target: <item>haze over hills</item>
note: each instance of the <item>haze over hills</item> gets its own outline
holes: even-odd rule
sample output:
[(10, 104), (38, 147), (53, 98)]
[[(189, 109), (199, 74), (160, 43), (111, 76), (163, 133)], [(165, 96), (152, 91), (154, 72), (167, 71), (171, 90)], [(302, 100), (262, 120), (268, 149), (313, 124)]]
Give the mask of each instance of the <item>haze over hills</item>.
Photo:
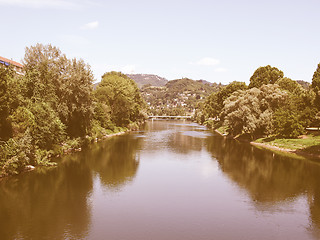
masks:
[(139, 88), (140, 88), (145, 85), (157, 86), (158, 87), (165, 86), (168, 81), (168, 80), (162, 77), (152, 74), (126, 74), (129, 78), (133, 79), (137, 84)]

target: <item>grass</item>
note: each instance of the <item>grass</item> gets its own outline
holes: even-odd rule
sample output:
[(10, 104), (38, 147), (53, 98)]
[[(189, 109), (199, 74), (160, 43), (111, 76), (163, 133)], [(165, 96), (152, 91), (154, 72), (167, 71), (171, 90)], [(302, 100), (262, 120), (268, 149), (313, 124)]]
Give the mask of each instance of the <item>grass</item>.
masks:
[(320, 154), (320, 135), (315, 135), (309, 134), (311, 135), (306, 135), (302, 138), (294, 139), (277, 139), (273, 137), (265, 138), (261, 138), (255, 141), (255, 142), (277, 147), (280, 148), (286, 149), (295, 150), (307, 153), (316, 154)]
[(228, 130), (227, 126), (222, 126), (216, 129), (216, 132), (217, 130), (220, 134), (224, 135), (227, 135), (227, 130)]

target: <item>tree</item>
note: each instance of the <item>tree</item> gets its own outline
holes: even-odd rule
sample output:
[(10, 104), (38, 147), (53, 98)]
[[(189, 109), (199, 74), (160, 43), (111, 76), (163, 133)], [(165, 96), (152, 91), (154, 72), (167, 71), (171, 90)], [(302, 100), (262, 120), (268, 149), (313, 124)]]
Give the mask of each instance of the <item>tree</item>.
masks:
[(127, 126), (131, 122), (135, 122), (142, 118), (142, 114), (141, 111), (143, 107), (144, 103), (143, 99), (141, 97), (140, 92), (136, 84), (133, 80), (129, 78), (125, 75), (119, 72), (110, 72), (103, 74), (101, 82), (95, 91), (95, 96), (98, 102), (105, 104), (110, 106), (110, 113), (111, 119), (116, 125), (121, 126)]
[(13, 78), (13, 72), (11, 68), (7, 67), (4, 67), (1, 63), (0, 65), (0, 140), (7, 140), (11, 135), (11, 126), (9, 121), (10, 105), (9, 106), (10, 100), (10, 94), (8, 90), (8, 83), (10, 80), (10, 78)]
[(85, 64), (83, 60), (72, 59), (67, 62), (66, 75), (63, 76), (61, 84), (59, 89), (57, 89), (57, 95), (59, 99), (58, 103), (58, 107), (57, 111), (62, 121), (67, 127), (66, 131), (70, 136), (79, 137), (84, 136), (89, 133), (90, 129), (91, 120), (93, 119), (93, 110), (94, 108), (92, 95), (93, 91), (93, 75), (89, 65)]
[(312, 89), (315, 93), (316, 94), (315, 101), (315, 106), (320, 112), (320, 63), (319, 63), (315, 72), (314, 73), (312, 80)]
[[(297, 122), (297, 123), (305, 128), (315, 123), (316, 108), (313, 105), (315, 97), (315, 93), (313, 91), (304, 89), (297, 81), (292, 80), (288, 78), (282, 78), (277, 80), (276, 84), (279, 84), (280, 88), (287, 91), (290, 95), (290, 99), (286, 106), (286, 111), (282, 110), (279, 113), (281, 112), (282, 119), (286, 116)], [(286, 127), (286, 131), (290, 132), (291, 131), (289, 127)], [(288, 114), (283, 114), (287, 111), (292, 113)], [(284, 135), (289, 136), (288, 133)], [(288, 106), (292, 106), (289, 109)], [(300, 129), (298, 132), (301, 133)], [(295, 130), (291, 132), (296, 132)], [(297, 134), (292, 134), (295, 135)]]
[(247, 133), (254, 137), (271, 133), (273, 129), (273, 113), (279, 106), (283, 105), (288, 97), (288, 94), (280, 89), (278, 85), (268, 84), (269, 85), (264, 85), (259, 88), (252, 88), (246, 91), (242, 90), (234, 92), (230, 97), (225, 100), (225, 105), (223, 109), (223, 113), (225, 116), (225, 123), (229, 128), (229, 134), (235, 135)]
[(266, 66), (258, 68), (251, 77), (250, 80), (249, 88), (257, 87), (258, 88), (265, 84), (273, 84), (278, 80), (284, 76), (283, 72), (276, 68), (277, 67), (272, 67), (269, 65)]
[(17, 138), (21, 138), (28, 132), (30, 133), (32, 140), (32, 144), (39, 147), (43, 149), (51, 149), (54, 144), (59, 144), (64, 140), (65, 136), (65, 126), (60, 120), (56, 112), (52, 109), (48, 103), (42, 102), (35, 102), (26, 107), (18, 107), (11, 117), (16, 139)]
[(294, 104), (290, 103), (287, 105), (283, 106), (275, 111), (273, 118), (274, 132), (277, 135), (281, 137), (288, 138), (296, 138), (304, 132), (304, 128), (302, 124), (302, 122), (299, 118), (299, 114)]
[(286, 77), (282, 78), (281, 78), (276, 81), (275, 84), (278, 84), (281, 89), (286, 90), (290, 93), (295, 95), (298, 96), (302, 96), (306, 91), (298, 82)]
[(204, 111), (206, 115), (210, 118), (217, 118), (221, 117), (223, 119), (224, 116), (221, 113), (224, 105), (224, 101), (233, 93), (239, 90), (247, 90), (247, 86), (244, 82), (240, 82), (234, 81), (232, 82), (226, 86), (221, 88), (218, 92), (212, 93), (206, 100), (204, 106)]
[(68, 61), (65, 55), (61, 53), (59, 49), (53, 46), (49, 45), (36, 44), (35, 46), (27, 47), (25, 51), (25, 55), (23, 61), (24, 66), (25, 70), (25, 97), (33, 100), (34, 101), (44, 101), (50, 103), (56, 111), (58, 107), (59, 96), (57, 96), (57, 89), (61, 88), (62, 76), (67, 76), (66, 71)]
[(90, 124), (93, 116), (92, 86), (93, 80), (93, 75), (89, 65), (85, 64), (83, 60), (74, 59), (70, 60), (55, 46), (38, 44), (26, 49), (24, 60), (26, 74), (24, 81), (25, 82), (24, 93), (25, 98), (29, 99), (33, 102), (39, 101), (48, 103), (53, 110), (58, 113), (60, 119), (65, 124), (68, 135), (74, 137), (83, 136), (87, 134), (90, 128)]

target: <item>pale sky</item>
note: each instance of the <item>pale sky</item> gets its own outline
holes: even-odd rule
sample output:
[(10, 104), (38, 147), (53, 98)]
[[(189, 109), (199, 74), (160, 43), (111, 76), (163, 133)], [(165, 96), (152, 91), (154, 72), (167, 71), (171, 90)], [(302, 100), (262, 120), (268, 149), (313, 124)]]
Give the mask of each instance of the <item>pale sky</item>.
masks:
[(81, 58), (91, 66), (96, 80), (100, 81), (101, 75), (105, 72), (113, 70), (128, 73), (141, 73), (156, 74), (169, 80), (185, 77), (226, 84), (235, 80), (249, 83), (249, 78), (259, 66), (271, 65), (283, 71), (286, 76), (296, 80), (304, 80), (310, 82), (320, 60), (320, 0), (272, 0), (268, 1), (248, 0), (163, 0), (159, 1), (145, 0), (41, 0), (0, 0), (1, 26), (0, 37), (1, 35), (0, 56), (19, 61), (23, 58), (25, 47), (38, 43), (55, 45), (70, 58)]

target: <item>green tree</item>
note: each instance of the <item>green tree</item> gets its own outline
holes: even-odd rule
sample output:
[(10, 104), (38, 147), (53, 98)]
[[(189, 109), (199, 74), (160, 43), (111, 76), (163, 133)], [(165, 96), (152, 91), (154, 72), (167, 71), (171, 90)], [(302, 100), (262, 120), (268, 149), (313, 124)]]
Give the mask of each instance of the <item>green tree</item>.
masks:
[(204, 112), (207, 116), (209, 118), (217, 118), (221, 117), (223, 120), (224, 116), (225, 115), (221, 115), (224, 104), (224, 101), (233, 93), (239, 90), (246, 90), (247, 86), (244, 82), (240, 82), (234, 81), (227, 85), (227, 86), (223, 87), (217, 92), (212, 93), (206, 100), (204, 106)]
[(23, 61), (24, 66), (25, 70), (25, 97), (34, 101), (42, 101), (47, 102), (51, 104), (56, 111), (58, 108), (59, 95), (57, 95), (57, 91), (61, 86), (63, 76), (67, 76), (66, 71), (68, 61), (65, 55), (56, 47), (49, 45), (36, 44), (35, 46), (27, 47), (25, 51), (25, 55)]
[(58, 113), (60, 119), (65, 124), (68, 135), (74, 137), (83, 136), (87, 134), (90, 128), (90, 124), (93, 116), (92, 86), (93, 80), (93, 75), (89, 65), (85, 64), (83, 60), (74, 59), (70, 60), (55, 46), (38, 44), (26, 49), (24, 60), (26, 74), (24, 81), (24, 97), (34, 102), (40, 101), (48, 103), (53, 110)]
[(139, 120), (143, 118), (141, 111), (143, 107), (144, 103), (143, 99), (141, 97), (140, 92), (136, 84), (133, 80), (129, 78), (125, 75), (119, 72), (110, 72), (103, 74), (101, 82), (95, 91), (95, 95), (98, 102), (105, 104), (110, 106), (110, 113), (111, 119), (116, 125), (121, 126), (127, 126), (130, 122), (134, 122)]
[(25, 132), (30, 132), (32, 139), (32, 144), (39, 147), (43, 149), (51, 149), (54, 144), (58, 144), (62, 142), (65, 138), (65, 126), (60, 120), (56, 112), (52, 109), (48, 103), (42, 102), (35, 102), (26, 107), (18, 107), (11, 117), (16, 139), (17, 138), (21, 138), (27, 133)]
[(258, 68), (251, 77), (250, 80), (249, 88), (257, 87), (258, 88), (265, 84), (273, 84), (278, 80), (284, 76), (283, 72), (276, 68), (277, 67), (272, 67), (269, 65), (266, 66)]
[(89, 65), (85, 64), (83, 60), (72, 59), (67, 62), (66, 75), (63, 76), (63, 80), (59, 88), (56, 93), (59, 99), (58, 103), (58, 107), (57, 111), (62, 121), (66, 126), (68, 135), (75, 137), (84, 136), (89, 133), (91, 126), (91, 121), (93, 118), (93, 110), (94, 108), (92, 95), (93, 93), (93, 75)]
[(252, 88), (245, 91), (243, 90), (234, 92), (230, 97), (225, 100), (225, 105), (223, 109), (223, 112), (225, 116), (225, 123), (229, 128), (229, 134), (236, 135), (246, 133), (254, 137), (269, 134), (273, 131), (273, 114), (276, 109), (285, 104), (288, 98), (288, 94), (280, 89), (278, 85), (268, 84), (269, 85), (264, 85), (259, 88)]
[(320, 63), (319, 63), (315, 72), (314, 73), (312, 80), (312, 89), (315, 93), (316, 95), (314, 104), (316, 108), (320, 111)]
[(281, 89), (286, 90), (290, 93), (295, 95), (298, 96), (302, 96), (306, 91), (298, 82), (286, 77), (282, 78), (280, 78), (274, 83), (279, 85)]
[(10, 80), (14, 75), (12, 69), (8, 67), (6, 67), (1, 64), (0, 65), (0, 140), (7, 140), (11, 135), (11, 127), (9, 119), (10, 107), (10, 93), (8, 87), (8, 83)]
[(296, 138), (303, 133), (304, 133), (304, 128), (302, 124), (303, 122), (300, 120), (299, 115), (300, 115), (295, 105), (291, 103), (288, 104), (284, 106), (283, 106), (275, 111), (273, 118), (274, 133), (279, 136), (281, 137), (288, 138)]
[[(283, 117), (287, 116), (294, 120), (299, 122), (300, 125), (304, 127), (304, 128), (314, 124), (315, 121), (316, 109), (313, 105), (315, 95), (313, 91), (304, 89), (297, 81), (292, 80), (288, 78), (281, 78), (276, 82), (280, 87), (281, 89), (285, 90), (289, 93), (290, 97), (290, 101), (288, 101), (287, 107), (292, 106), (285, 111), (289, 111), (295, 114), (294, 119), (292, 114), (283, 115), (284, 111), (280, 111)], [(288, 127), (286, 131), (291, 132)], [(287, 133), (286, 136), (290, 136)], [(300, 132), (302, 131), (297, 131)]]

